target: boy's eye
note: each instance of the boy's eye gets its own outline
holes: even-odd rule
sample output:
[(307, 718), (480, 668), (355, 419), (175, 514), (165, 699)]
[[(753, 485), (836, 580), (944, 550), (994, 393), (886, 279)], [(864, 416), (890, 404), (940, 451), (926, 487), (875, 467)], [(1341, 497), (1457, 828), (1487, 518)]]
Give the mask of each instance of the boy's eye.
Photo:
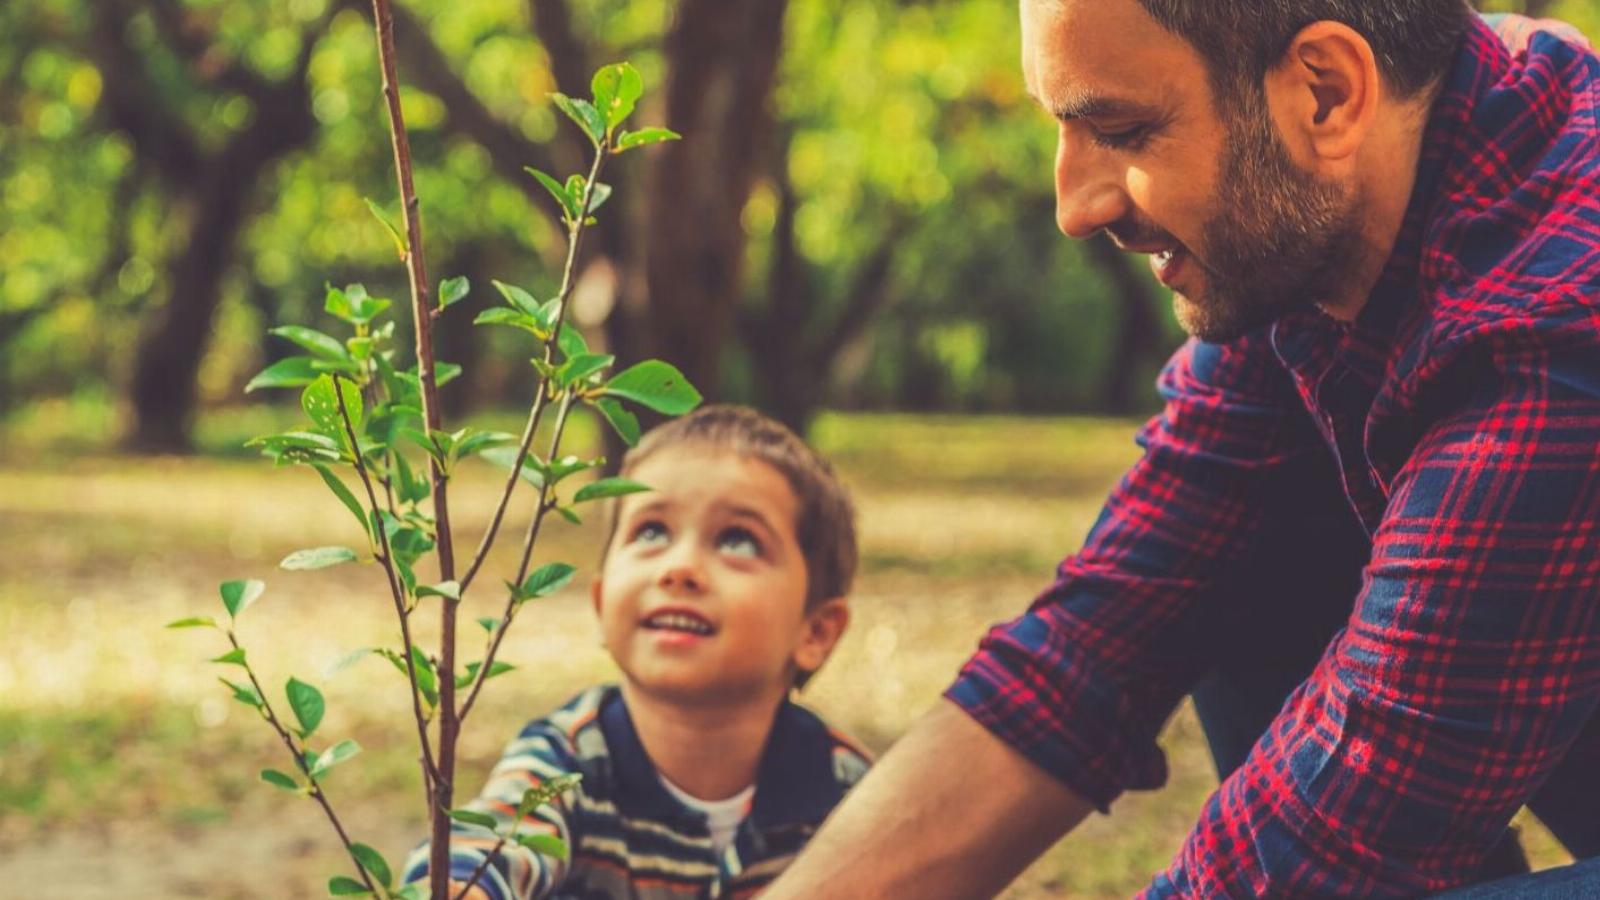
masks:
[(718, 549), (731, 555), (752, 558), (761, 556), (762, 547), (760, 542), (751, 531), (741, 527), (730, 527), (718, 534), (717, 543)]
[(647, 521), (634, 528), (628, 543), (652, 545), (665, 543), (669, 538), (669, 534), (666, 528), (662, 523), (655, 521)]

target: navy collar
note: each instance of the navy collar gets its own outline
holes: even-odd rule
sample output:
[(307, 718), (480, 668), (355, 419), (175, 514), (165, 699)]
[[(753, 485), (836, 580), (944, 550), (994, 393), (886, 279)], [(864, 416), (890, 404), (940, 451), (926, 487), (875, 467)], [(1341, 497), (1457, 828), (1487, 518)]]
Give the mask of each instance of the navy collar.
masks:
[[(751, 820), (761, 829), (797, 824), (819, 824), (844, 795), (832, 771), (833, 742), (820, 718), (786, 699), (778, 709), (758, 768)], [(620, 689), (612, 687), (602, 701), (599, 718), (611, 760), (614, 790), (610, 799), (625, 816), (670, 821), (696, 815), (666, 790), (638, 735)]]

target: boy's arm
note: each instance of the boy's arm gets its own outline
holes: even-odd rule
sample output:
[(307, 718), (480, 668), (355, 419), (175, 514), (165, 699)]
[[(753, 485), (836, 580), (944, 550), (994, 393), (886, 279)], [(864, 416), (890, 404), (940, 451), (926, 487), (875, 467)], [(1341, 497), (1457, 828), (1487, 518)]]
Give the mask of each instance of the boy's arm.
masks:
[[(563, 737), (536, 723), (513, 741), (495, 767), (482, 793), (464, 808), (494, 817), (499, 835), (507, 832), (525, 791), (555, 777), (577, 771), (576, 759)], [(496, 852), (477, 883), (470, 900), (533, 900), (551, 895), (565, 877), (569, 865), (508, 841)], [(452, 822), (451, 876), (455, 892), (468, 881), (500, 839), (483, 828), (459, 822)], [(571, 847), (573, 840), (566, 799), (558, 798), (555, 802), (542, 805), (520, 822), (517, 835), (543, 833), (559, 837)], [(410, 882), (427, 879), (430, 844), (425, 842), (414, 851), (406, 864), (405, 881)]]
[(763, 900), (832, 896), (846, 887), (851, 898), (950, 898), (994, 895), (1060, 835), (1078, 823), (1092, 808), (1055, 778), (1034, 765), (949, 702), (942, 701), (897, 742), (849, 794), (794, 863), (762, 896)]

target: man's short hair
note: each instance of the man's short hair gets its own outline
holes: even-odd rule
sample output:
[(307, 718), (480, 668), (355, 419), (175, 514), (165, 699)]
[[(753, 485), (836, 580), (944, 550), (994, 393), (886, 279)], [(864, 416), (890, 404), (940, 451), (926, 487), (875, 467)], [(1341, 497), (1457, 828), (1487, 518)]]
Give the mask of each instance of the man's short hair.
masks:
[[(858, 561), (855, 513), (849, 494), (837, 478), (830, 464), (784, 425), (752, 409), (733, 405), (709, 405), (652, 429), (622, 458), (621, 473), (625, 476), (663, 448), (693, 445), (732, 453), (769, 464), (786, 478), (798, 502), (798, 521), (793, 525), (807, 571), (807, 611), (827, 599), (846, 596), (853, 581)], [(616, 524), (614, 515), (606, 546), (614, 536)]]
[(1448, 72), (1461, 38), (1469, 27), (1472, 11), (1465, 0), (1137, 0), (1160, 25), (1190, 43), (1206, 61), (1209, 77), (1218, 100), (1234, 100), (1259, 90), (1266, 73), (1283, 57), (1295, 35), (1307, 25), (1326, 20), (1341, 22), (1361, 34), (1372, 47), (1380, 73), (1397, 96), (1413, 98)]

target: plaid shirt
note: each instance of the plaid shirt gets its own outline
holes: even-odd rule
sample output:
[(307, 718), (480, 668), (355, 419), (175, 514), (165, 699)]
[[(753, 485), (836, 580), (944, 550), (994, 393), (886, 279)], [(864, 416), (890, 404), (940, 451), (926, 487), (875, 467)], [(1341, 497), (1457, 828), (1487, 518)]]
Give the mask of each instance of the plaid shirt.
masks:
[(1103, 810), (1122, 790), (1159, 787), (1166, 770), (1155, 736), (1181, 697), (1214, 661), (1199, 634), (1230, 610), (1226, 579), (1262, 540), (1309, 512), (1281, 498), (1305, 495), (1307, 471), (1337, 479), (1372, 543), (1350, 616), (1307, 681), (1294, 691), (1242, 766), (1211, 796), (1174, 862), (1145, 896), (1405, 897), (1469, 882), (1515, 812), (1564, 756), (1600, 701), (1600, 114), (1600, 58), (1546, 34), (1533, 34), (1513, 57), (1485, 24), (1474, 23), (1430, 115), (1414, 193), (1394, 253), (1357, 322), (1344, 326), (1311, 309), (1228, 345), (1187, 344), (1159, 381), (1167, 406), (1139, 435), (1146, 453), (1114, 491), (1081, 552), (1060, 564), (1058, 579), (1021, 618), (992, 630), (947, 695), (1004, 740)]
[[(786, 700), (778, 709), (759, 767), (751, 809), (724, 852), (716, 852), (704, 815), (686, 807), (667, 790), (644, 749), (619, 689), (606, 686), (587, 689), (551, 715), (530, 722), (506, 749), (481, 794), (465, 807), (494, 816), (504, 831), (526, 789), (554, 776), (581, 772), (581, 785), (557, 802), (541, 806), (523, 823), (522, 832), (560, 835), (571, 847), (570, 861), (548, 858), (516, 845), (503, 847), (478, 883), (493, 900), (530, 900), (548, 897), (575, 900), (698, 900), (751, 897), (782, 872), (847, 790), (864, 775), (870, 763), (866, 754), (807, 710)], [(452, 825), (452, 878), (466, 881), (497, 842), (485, 829), (455, 821)], [(429, 846), (425, 843), (408, 858), (404, 880), (417, 881), (427, 877)]]

